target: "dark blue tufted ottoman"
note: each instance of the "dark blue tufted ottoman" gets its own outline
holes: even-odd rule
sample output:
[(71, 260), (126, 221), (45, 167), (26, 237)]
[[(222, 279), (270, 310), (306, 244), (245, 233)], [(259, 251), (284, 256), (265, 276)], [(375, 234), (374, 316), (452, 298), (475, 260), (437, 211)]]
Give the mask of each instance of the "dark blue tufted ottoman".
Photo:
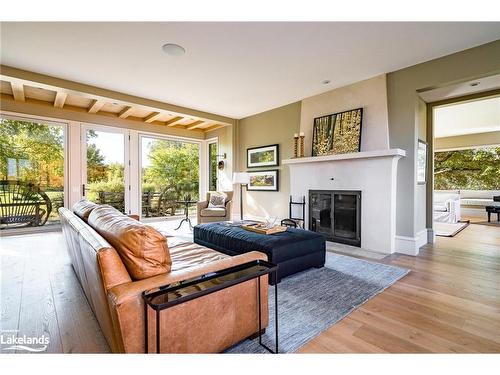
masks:
[(238, 226), (234, 226), (227, 222), (217, 222), (197, 225), (194, 228), (194, 242), (232, 256), (252, 251), (259, 251), (267, 254), (269, 261), (278, 265), (278, 279), (270, 278), (270, 283), (280, 282), (281, 278), (294, 274), (312, 267), (318, 268), (324, 266), (326, 248), (325, 239), (322, 235), (307, 230), (290, 228), (285, 232), (269, 235), (260, 234), (248, 231)]

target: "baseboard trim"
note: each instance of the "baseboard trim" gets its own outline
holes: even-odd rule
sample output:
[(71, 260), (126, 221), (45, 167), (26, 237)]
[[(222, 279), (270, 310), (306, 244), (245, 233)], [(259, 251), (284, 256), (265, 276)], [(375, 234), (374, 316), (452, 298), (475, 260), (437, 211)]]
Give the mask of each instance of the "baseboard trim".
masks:
[(414, 237), (400, 236), (396, 235), (395, 239), (396, 247), (396, 252), (402, 254), (414, 256), (418, 256), (420, 247), (428, 243), (429, 233), (428, 229), (425, 229), (417, 233), (418, 234)]

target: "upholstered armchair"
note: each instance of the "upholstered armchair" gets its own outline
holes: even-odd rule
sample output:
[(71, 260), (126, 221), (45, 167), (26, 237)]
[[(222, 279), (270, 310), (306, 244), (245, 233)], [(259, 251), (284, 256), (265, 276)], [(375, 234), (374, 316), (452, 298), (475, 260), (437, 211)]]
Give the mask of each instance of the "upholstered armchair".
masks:
[(197, 203), (197, 224), (212, 222), (225, 221), (231, 220), (232, 205), (233, 191), (225, 191), (221, 193), (223, 193), (226, 195), (225, 206), (224, 208), (220, 207), (208, 207), (211, 192), (207, 192), (206, 199)]

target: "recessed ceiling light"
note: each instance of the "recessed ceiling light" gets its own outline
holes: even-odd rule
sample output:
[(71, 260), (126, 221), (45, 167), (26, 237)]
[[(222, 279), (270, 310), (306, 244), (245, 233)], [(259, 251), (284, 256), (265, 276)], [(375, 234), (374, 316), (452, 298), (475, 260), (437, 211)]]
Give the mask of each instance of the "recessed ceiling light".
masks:
[(167, 43), (162, 46), (162, 50), (167, 54), (173, 56), (179, 56), (184, 55), (186, 51), (185, 50), (183, 47), (177, 44), (171, 43)]
[(322, 84), (326, 85), (330, 83), (332, 81), (328, 80), (324, 80), (323, 79)]
[(473, 87), (477, 86), (481, 83), (479, 82), (473, 82), (469, 84), (471, 85), (469, 86)]

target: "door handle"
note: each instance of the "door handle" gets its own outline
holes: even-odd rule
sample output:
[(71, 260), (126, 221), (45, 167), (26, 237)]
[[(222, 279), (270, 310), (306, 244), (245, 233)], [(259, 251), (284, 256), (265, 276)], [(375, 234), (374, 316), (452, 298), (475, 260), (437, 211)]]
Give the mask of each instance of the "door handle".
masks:
[(85, 197), (85, 184), (82, 184), (82, 197)]

